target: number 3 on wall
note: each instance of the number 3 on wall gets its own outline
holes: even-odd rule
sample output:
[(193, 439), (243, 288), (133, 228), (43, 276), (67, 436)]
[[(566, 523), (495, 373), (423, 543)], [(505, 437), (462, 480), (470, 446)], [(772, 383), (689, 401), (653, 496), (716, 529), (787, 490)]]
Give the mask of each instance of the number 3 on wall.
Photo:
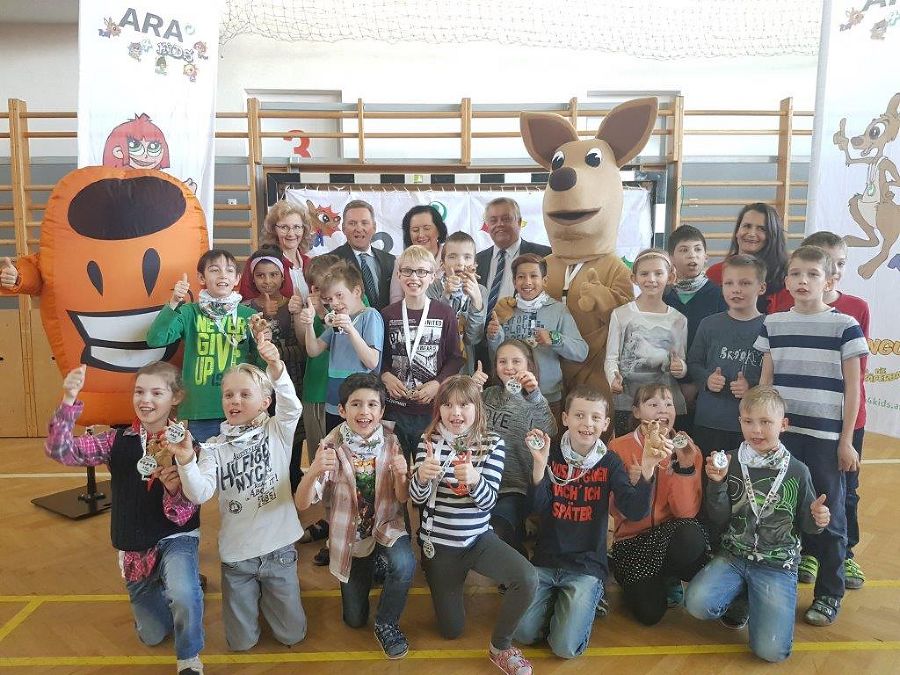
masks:
[(292, 149), (292, 154), (306, 158), (310, 158), (311, 154), (309, 151), (309, 147), (311, 139), (306, 137), (297, 138), (293, 134), (299, 134), (306, 133), (302, 130), (298, 129), (293, 129), (287, 132), (289, 135), (284, 136), (283, 140), (290, 142), (296, 142), (296, 145)]

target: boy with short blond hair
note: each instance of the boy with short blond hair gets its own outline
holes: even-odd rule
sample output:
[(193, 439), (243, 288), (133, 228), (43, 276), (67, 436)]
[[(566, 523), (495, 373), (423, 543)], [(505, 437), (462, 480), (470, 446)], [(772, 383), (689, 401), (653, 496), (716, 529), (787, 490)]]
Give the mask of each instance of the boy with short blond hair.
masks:
[(722, 274), (723, 283), (722, 291), (729, 310), (702, 319), (687, 356), (689, 376), (699, 387), (692, 437), (706, 457), (714, 450), (734, 450), (743, 441), (738, 420), (738, 404), (748, 389), (758, 384), (763, 355), (753, 347), (765, 318), (757, 309), (757, 300), (765, 291), (766, 268), (762, 260), (750, 255), (738, 254), (725, 259)]
[(450, 305), (456, 313), (461, 352), (464, 360), (460, 373), (471, 375), (475, 370), (474, 346), (480, 342), (483, 334), (486, 316), (487, 288), (479, 283), (475, 265), (476, 244), (473, 238), (465, 232), (459, 231), (449, 235), (441, 249), (441, 259), (444, 275), (441, 279), (434, 281), (428, 289), (427, 295), (430, 299), (442, 301)]
[(403, 300), (389, 305), (381, 311), (385, 326), (381, 377), (388, 392), (385, 418), (395, 422), (395, 432), (407, 458), (411, 458), (421, 439), (422, 434), (432, 418), (431, 404), (442, 381), (458, 373), (463, 365), (455, 310), (446, 303), (430, 300), (426, 293), (433, 280), (436, 267), (434, 256), (425, 247), (414, 245), (406, 249), (398, 259), (397, 270), (404, 296)]
[(756, 656), (772, 663), (787, 659), (792, 650), (797, 590), (797, 571), (801, 533), (816, 534), (828, 525), (831, 516), (824, 493), (817, 500), (808, 468), (789, 453), (779, 437), (788, 424), (785, 414), (785, 402), (774, 387), (758, 386), (748, 391), (740, 403), (740, 420), (744, 441), (737, 450), (724, 457), (709, 456), (706, 462), (707, 486), (704, 504), (707, 520), (715, 529), (724, 529), (719, 553), (691, 581), (685, 595), (685, 607), (692, 616), (701, 619), (724, 619), (728, 607), (743, 595), (747, 598), (750, 648)]
[(791, 310), (768, 315), (754, 346), (764, 354), (760, 384), (775, 386), (784, 397), (790, 424), (782, 440), (792, 455), (808, 466), (817, 493), (825, 495), (832, 514), (830, 523), (821, 534), (804, 538), (803, 549), (819, 561), (813, 603), (804, 616), (805, 622), (819, 626), (830, 625), (835, 621), (845, 589), (844, 566), (846, 547), (845, 486), (843, 471), (858, 470), (859, 455), (853, 446), (853, 433), (860, 401), (860, 357), (868, 353), (868, 346), (860, 326), (854, 318), (839, 312), (825, 303), (825, 294), (832, 289), (835, 265), (828, 253), (817, 246), (800, 246), (789, 258), (786, 287), (796, 302)]

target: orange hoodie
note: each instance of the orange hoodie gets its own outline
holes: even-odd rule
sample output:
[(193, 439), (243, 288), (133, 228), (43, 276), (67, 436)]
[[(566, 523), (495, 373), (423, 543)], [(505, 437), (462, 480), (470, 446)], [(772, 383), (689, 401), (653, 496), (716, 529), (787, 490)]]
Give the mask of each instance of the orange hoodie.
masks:
[[(610, 513), (614, 520), (614, 541), (628, 539), (644, 532), (668, 520), (678, 518), (693, 518), (697, 516), (701, 505), (702, 495), (701, 475), (703, 462), (702, 454), (691, 439), (691, 444), (695, 446), (694, 465), (694, 473), (689, 475), (675, 473), (672, 467), (672, 459), (662, 461), (656, 471), (656, 479), (653, 487), (650, 515), (639, 521), (628, 520), (615, 505), (614, 496), (610, 495)], [(609, 448), (619, 456), (626, 468), (641, 461), (643, 454), (643, 436), (638, 429), (628, 435), (616, 438), (610, 442)]]

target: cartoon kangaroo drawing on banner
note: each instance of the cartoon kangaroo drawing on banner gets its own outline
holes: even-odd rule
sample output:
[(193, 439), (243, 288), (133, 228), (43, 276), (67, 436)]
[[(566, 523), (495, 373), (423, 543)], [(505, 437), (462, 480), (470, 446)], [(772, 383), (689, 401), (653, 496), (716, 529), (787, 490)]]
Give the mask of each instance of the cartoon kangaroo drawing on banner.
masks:
[[(853, 196), (848, 203), (850, 215), (863, 231), (867, 237), (845, 236), (848, 247), (875, 247), (879, 245), (878, 232), (881, 236), (881, 249), (877, 255), (859, 267), (858, 274), (868, 280), (887, 259), (900, 234), (900, 204), (894, 202), (894, 194), (889, 187), (900, 187), (900, 174), (895, 163), (885, 155), (885, 148), (896, 139), (900, 128), (900, 93), (896, 93), (891, 99), (884, 114), (875, 117), (861, 134), (848, 139), (845, 130), (846, 118), (841, 119), (839, 129), (833, 136), (833, 142), (845, 155), (847, 165), (863, 163), (867, 165), (867, 176), (864, 191)], [(896, 256), (888, 266), (900, 268), (900, 256)], [(859, 157), (851, 157), (849, 150), (850, 145), (860, 153)]]

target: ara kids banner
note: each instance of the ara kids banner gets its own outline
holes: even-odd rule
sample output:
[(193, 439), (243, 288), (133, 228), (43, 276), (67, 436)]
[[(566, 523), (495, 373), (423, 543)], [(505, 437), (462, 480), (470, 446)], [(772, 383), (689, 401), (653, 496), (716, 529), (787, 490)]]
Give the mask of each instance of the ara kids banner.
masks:
[(900, 4), (875, 0), (833, 0), (824, 6), (820, 56), (807, 234), (825, 229), (844, 237), (849, 257), (838, 290), (864, 298), (870, 307), (869, 354), (866, 377), (867, 430), (900, 438), (900, 317), (895, 290), (900, 286), (900, 133), (900, 80), (896, 68), (900, 51)]
[(162, 170), (181, 180), (198, 196), (204, 210), (211, 239), (213, 222), (215, 101), (218, 55), (220, 0), (187, 3), (179, 0), (81, 0), (79, 11), (79, 64), (78, 167), (97, 165)]
[[(286, 199), (297, 204), (305, 205), (314, 218), (316, 230), (310, 256), (332, 250), (346, 241), (341, 229), (341, 215), (345, 204), (352, 200), (363, 199), (374, 207), (377, 231), (372, 243), (395, 255), (403, 251), (402, 219), (405, 213), (414, 206), (425, 204), (433, 206), (444, 219), (448, 232), (465, 231), (474, 238), (479, 251), (492, 245), (483, 218), (486, 206), (491, 200), (501, 197), (514, 199), (519, 205), (522, 218), (521, 237), (527, 241), (549, 245), (542, 213), (543, 189), (449, 191), (431, 190), (359, 190), (321, 189), (286, 189)], [(651, 245), (652, 237), (651, 202), (649, 192), (642, 188), (626, 188), (617, 246), (618, 254), (627, 261), (632, 261), (640, 250)]]

